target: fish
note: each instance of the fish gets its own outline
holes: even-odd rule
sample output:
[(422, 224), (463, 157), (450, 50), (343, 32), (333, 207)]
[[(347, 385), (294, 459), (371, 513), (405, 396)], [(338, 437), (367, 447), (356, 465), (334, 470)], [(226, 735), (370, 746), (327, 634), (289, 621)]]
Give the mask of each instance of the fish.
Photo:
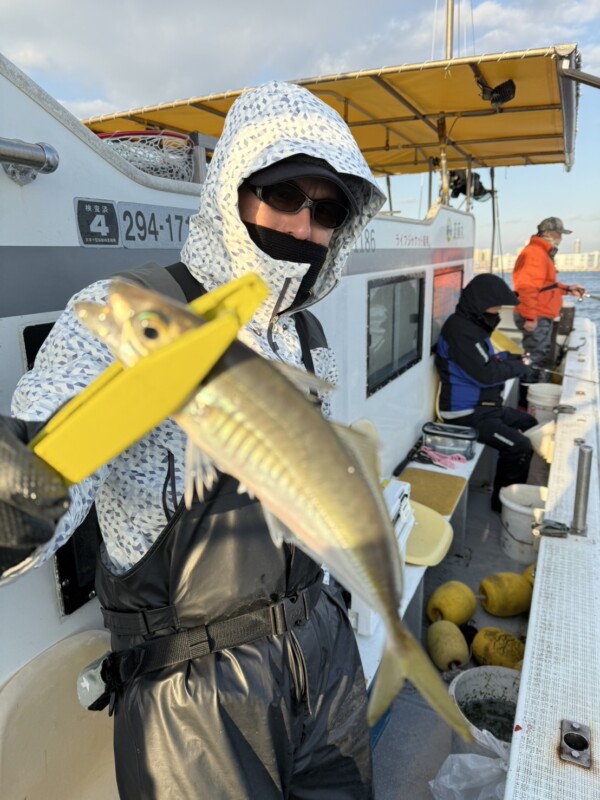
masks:
[[(313, 395), (333, 387), (301, 369), (263, 357), (237, 339), (200, 384), (191, 399), (172, 417), (188, 435), (187, 470), (192, 473), (199, 496), (216, 478), (216, 469), (237, 479), (242, 491), (248, 491), (260, 501), (274, 543), (287, 542), (296, 546), (320, 563), (350, 592), (361, 597), (382, 619), (387, 632), (382, 658), (368, 702), (367, 721), (372, 726), (386, 712), (408, 678), (440, 716), (467, 741), (471, 738), (470, 728), (454, 702), (434, 665), (398, 614), (402, 598), (403, 566), (391, 518), (382, 492), (376, 440), (365, 426), (357, 430), (325, 419)], [(106, 305), (82, 301), (75, 303), (75, 312), (82, 323), (103, 342), (126, 367), (204, 322), (183, 304), (125, 280), (116, 278), (109, 285)]]

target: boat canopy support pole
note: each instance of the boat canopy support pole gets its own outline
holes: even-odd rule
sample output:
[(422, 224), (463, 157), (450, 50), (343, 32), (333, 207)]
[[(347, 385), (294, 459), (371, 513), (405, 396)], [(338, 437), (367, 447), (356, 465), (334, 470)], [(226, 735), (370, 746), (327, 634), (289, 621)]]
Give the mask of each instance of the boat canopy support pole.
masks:
[(469, 154), (467, 167), (466, 196), (466, 203), (465, 207), (467, 212), (471, 212), (472, 198), (472, 158)]
[(30, 144), (20, 140), (0, 138), (0, 162), (10, 178), (20, 185), (26, 185), (35, 179), (38, 173), (47, 174), (54, 172), (58, 168), (59, 160), (58, 152), (50, 145), (45, 143)]
[(391, 184), (391, 180), (389, 175), (387, 175), (386, 178), (386, 183), (388, 196), (388, 200), (390, 213), (394, 214), (393, 213), (392, 194)]
[[(495, 189), (495, 170), (493, 166), (490, 170), (491, 191), (492, 209), (492, 232), (491, 243), (490, 264), (489, 269), (490, 273), (493, 273), (494, 265), (494, 259), (496, 236), (497, 206), (497, 201)], [(501, 269), (502, 271), (502, 264)]]
[(193, 132), (188, 135), (192, 141), (194, 146), (193, 155), (193, 162), (194, 168), (192, 178), (192, 182), (197, 183), (204, 183), (207, 171), (207, 166), (212, 155), (216, 146), (217, 138), (202, 134), (198, 132)]
[(560, 61), (559, 67), (561, 75), (570, 79), (590, 86), (594, 88), (600, 88), (600, 77), (596, 76), (577, 70), (568, 68), (564, 66), (564, 62)]
[(449, 205), (449, 182), (446, 147), (447, 142), (446, 125), (445, 117), (441, 116), (438, 120), (438, 132), (440, 151), (441, 191), (440, 201), (442, 205)]
[(433, 180), (434, 166), (433, 161), (430, 157), (429, 161), (428, 182), (428, 208), (430, 209), (432, 205), (433, 199)]

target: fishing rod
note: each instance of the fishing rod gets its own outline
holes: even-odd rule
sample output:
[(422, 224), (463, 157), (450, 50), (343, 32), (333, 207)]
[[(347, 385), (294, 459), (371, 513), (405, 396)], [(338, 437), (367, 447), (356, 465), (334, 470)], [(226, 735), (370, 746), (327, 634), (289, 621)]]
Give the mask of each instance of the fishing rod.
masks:
[(586, 292), (578, 298), (579, 302), (581, 302), (585, 299), (592, 299), (592, 300), (600, 302), (600, 296), (590, 294), (590, 293)]
[(573, 379), (585, 382), (589, 382), (594, 384), (598, 384), (598, 380), (588, 379), (575, 375), (566, 373), (562, 373), (558, 371), (548, 369), (544, 367), (540, 367), (541, 371), (550, 374), (558, 376), (562, 378), (573, 378)]
[[(598, 384), (598, 380), (588, 379), (573, 374), (565, 373), (556, 370), (552, 370), (545, 367), (539, 367), (541, 372), (557, 376), (561, 378), (571, 378), (585, 382), (589, 382), (594, 384)], [(521, 359), (526, 366), (532, 366), (531, 358), (529, 353), (524, 353)]]

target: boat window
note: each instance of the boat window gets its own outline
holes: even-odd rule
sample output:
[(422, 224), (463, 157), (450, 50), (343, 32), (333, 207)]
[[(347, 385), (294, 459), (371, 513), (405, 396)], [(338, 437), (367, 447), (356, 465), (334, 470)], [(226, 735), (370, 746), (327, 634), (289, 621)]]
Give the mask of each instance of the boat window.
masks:
[(53, 326), (55, 322), (48, 322), (39, 324), (26, 326), (23, 330), (22, 334), (26, 360), (26, 370), (30, 370), (33, 366), (37, 353)]
[(431, 347), (433, 351), (443, 325), (445, 321), (454, 311), (463, 286), (464, 266), (459, 266), (435, 270), (433, 282), (432, 323), (431, 334)]
[(95, 597), (95, 575), (97, 556), (100, 545), (101, 537), (94, 503), (84, 521), (62, 547), (57, 552), (55, 556), (55, 565), (61, 608), (63, 615), (69, 615)]
[(423, 322), (424, 273), (415, 274), (370, 281), (368, 285), (368, 341), (367, 364), (367, 396), (371, 395), (422, 359)]

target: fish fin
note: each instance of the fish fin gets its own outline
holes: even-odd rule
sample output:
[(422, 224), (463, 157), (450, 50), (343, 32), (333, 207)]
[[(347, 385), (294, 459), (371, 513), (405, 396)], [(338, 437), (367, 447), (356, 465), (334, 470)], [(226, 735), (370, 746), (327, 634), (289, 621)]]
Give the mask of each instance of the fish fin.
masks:
[(322, 563), (322, 554), (315, 549), (309, 546), (307, 542), (299, 537), (287, 526), (271, 511), (262, 503), (262, 509), (266, 523), (273, 541), (276, 546), (280, 547), (285, 543), (293, 545), (312, 558), (317, 563)]
[(379, 449), (380, 442), (377, 428), (373, 422), (368, 418), (359, 418), (350, 424), (351, 429), (365, 436), (372, 441), (374, 447)]
[(285, 541), (289, 540), (290, 533), (286, 526), (267, 508), (263, 504), (262, 508), (263, 514), (272, 539), (274, 543), (277, 547), (281, 547)]
[(350, 451), (379, 483), (381, 475), (381, 467), (379, 453), (379, 441), (375, 427), (368, 419), (358, 420), (349, 427), (335, 422), (331, 423), (338, 436)]
[(466, 741), (472, 741), (472, 736), (469, 724), (462, 715), (436, 669), (420, 645), (399, 619), (394, 631), (395, 635), (386, 642), (383, 657), (370, 695), (367, 713), (369, 725), (373, 726), (391, 704), (407, 679), (411, 682), (423, 697), (440, 716)]
[(186, 508), (190, 508), (192, 503), (195, 491), (201, 501), (204, 500), (205, 489), (210, 490), (216, 483), (218, 476), (217, 470), (213, 461), (189, 439), (186, 446), (185, 461), (185, 484), (184, 497)]
[(298, 389), (304, 393), (328, 393), (334, 390), (335, 385), (319, 377), (296, 366), (275, 360), (270, 363), (289, 381)]
[(300, 545), (306, 552), (306, 548), (289, 528), (271, 511), (263, 504), (262, 509), (269, 532), (273, 541), (276, 546), (281, 547), (284, 543)]
[(237, 492), (239, 495), (246, 494), (251, 498), (249, 499), (254, 499), (255, 495), (254, 494), (248, 487), (241, 483), (238, 483)]

